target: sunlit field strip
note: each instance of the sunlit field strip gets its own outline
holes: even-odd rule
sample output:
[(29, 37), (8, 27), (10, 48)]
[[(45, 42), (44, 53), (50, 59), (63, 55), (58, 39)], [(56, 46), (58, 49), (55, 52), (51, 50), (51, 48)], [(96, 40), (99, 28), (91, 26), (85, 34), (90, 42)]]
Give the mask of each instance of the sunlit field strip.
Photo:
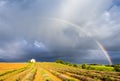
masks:
[(5, 81), (18, 81), (22, 80), (22, 78), (28, 74), (32, 69), (34, 67), (30, 67), (23, 70), (23, 71), (12, 76), (6, 79)]
[(40, 69), (39, 64), (37, 64), (37, 71), (35, 77), (33, 81), (43, 81), (43, 78), (41, 74), (40, 75), (41, 67)]
[(23, 67), (26, 66), (26, 63), (0, 63), (0, 74), (3, 72), (10, 70), (18, 69)]
[(37, 69), (35, 68), (34, 68), (21, 80), (24, 81), (33, 81), (36, 74)]
[(4, 80), (8, 79), (9, 76), (9, 78), (12, 77), (17, 74), (22, 72), (28, 68), (32, 66), (27, 64), (26, 65), (26, 66), (18, 69), (12, 70), (10, 70), (6, 72), (1, 73), (0, 76), (0, 80)]

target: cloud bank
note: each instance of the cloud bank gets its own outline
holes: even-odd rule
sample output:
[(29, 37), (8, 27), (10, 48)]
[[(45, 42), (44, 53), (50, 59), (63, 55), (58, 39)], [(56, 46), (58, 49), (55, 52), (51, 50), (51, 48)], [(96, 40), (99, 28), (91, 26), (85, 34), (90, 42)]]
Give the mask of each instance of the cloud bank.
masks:
[[(26, 61), (31, 58), (35, 58), (39, 61), (53, 61), (57, 59), (61, 59), (72, 62), (77, 63), (103, 63), (108, 64), (108, 62), (102, 51), (99, 48), (95, 42), (95, 40), (98, 40), (107, 50), (110, 54), (111, 57), (113, 61), (113, 63), (117, 63), (120, 61), (118, 61), (120, 57), (120, 43), (119, 45), (120, 38), (119, 34), (120, 28), (120, 11), (119, 0), (98, 0), (100, 1), (94, 0), (60, 0), (8, 0), (1, 0), (0, 3), (0, 59), (2, 59), (8, 61)], [(75, 24), (80, 27), (74, 27), (74, 26), (64, 22), (58, 21), (61, 20)], [(59, 20), (54, 20), (54, 18), (58, 19)]]

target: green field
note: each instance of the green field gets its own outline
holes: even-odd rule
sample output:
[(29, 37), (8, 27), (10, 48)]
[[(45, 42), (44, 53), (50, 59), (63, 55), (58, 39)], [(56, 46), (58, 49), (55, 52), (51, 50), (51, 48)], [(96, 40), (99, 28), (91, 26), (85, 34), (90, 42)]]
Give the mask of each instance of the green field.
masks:
[(99, 66), (95, 66), (91, 65), (93, 66), (88, 66), (88, 70), (92, 70), (105, 71), (115, 71), (113, 67), (108, 67), (103, 65), (101, 66), (97, 65)]

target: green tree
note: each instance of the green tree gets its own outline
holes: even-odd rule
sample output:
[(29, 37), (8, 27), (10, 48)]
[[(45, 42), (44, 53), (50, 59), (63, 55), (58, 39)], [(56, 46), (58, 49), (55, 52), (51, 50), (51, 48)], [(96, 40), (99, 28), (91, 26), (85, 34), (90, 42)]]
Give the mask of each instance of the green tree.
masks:
[(86, 69), (87, 68), (87, 64), (82, 64), (82, 69)]
[(60, 59), (56, 60), (56, 63), (59, 63), (64, 64), (64, 61), (62, 60), (58, 60)]

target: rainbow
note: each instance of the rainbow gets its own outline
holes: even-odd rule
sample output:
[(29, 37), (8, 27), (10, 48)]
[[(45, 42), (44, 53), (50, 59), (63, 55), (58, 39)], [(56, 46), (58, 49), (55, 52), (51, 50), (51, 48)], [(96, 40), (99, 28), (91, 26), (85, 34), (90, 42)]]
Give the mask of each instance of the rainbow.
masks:
[(112, 65), (112, 61), (107, 51), (104, 47), (100, 42), (96, 41), (96, 42), (99, 47), (103, 52), (105, 56), (108, 60), (110, 65)]
[(88, 35), (86, 31), (85, 32), (83, 28), (80, 28), (80, 26), (76, 24), (72, 23), (69, 21), (63, 19), (55, 18), (42, 18), (45, 19), (53, 21), (58, 21), (62, 23), (64, 23), (71, 26), (76, 28), (79, 29), (86, 34), (87, 34), (87, 37)]
[(107, 59), (110, 65), (112, 65), (112, 61), (107, 51), (104, 47), (100, 42), (96, 40), (92, 37), (90, 36), (92, 35), (90, 35), (82, 28), (80, 28), (80, 26), (69, 21), (57, 18), (45, 18), (45, 19), (54, 21), (58, 21), (72, 26), (76, 28), (81, 30), (83, 32), (88, 36), (92, 38), (93, 38), (100, 49), (101, 49), (104, 55)]

